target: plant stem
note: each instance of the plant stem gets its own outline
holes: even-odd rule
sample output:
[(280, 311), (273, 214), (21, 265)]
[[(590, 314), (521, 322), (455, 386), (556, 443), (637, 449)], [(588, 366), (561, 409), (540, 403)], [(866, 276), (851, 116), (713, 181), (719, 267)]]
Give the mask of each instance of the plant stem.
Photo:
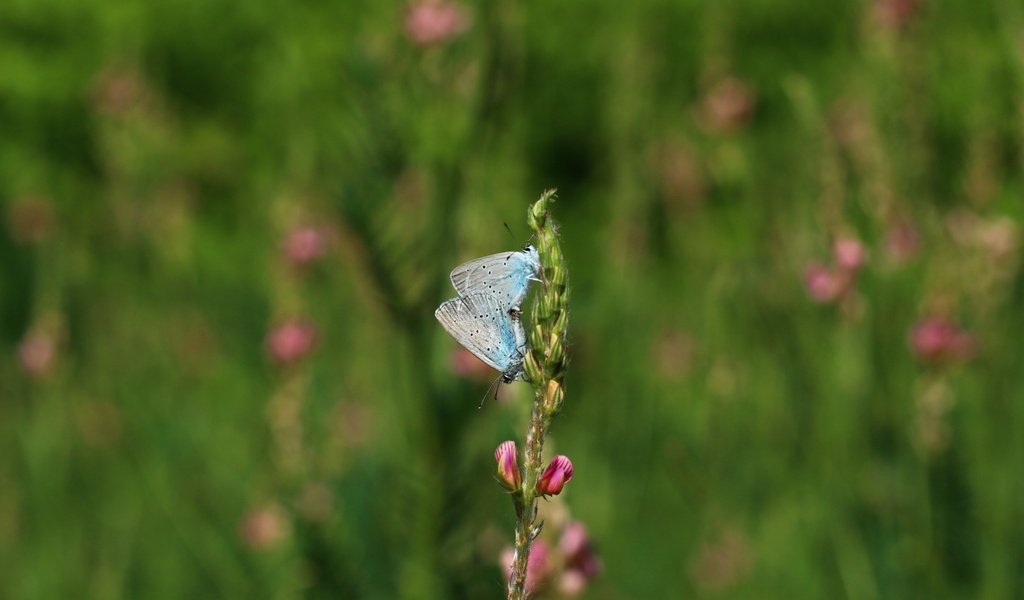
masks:
[(515, 553), (513, 561), (513, 574), (509, 581), (508, 598), (512, 600), (521, 600), (526, 598), (525, 586), (530, 548), (537, 531), (534, 524), (537, 513), (537, 504), (536, 483), (539, 478), (543, 464), (543, 451), (544, 437), (551, 418), (544, 417), (543, 394), (538, 393), (535, 398), (525, 445), (524, 475), (522, 492), (516, 499), (517, 524), (515, 534)]
[(563, 346), (567, 324), (568, 287), (566, 270), (558, 242), (555, 227), (548, 214), (548, 204), (554, 200), (554, 190), (548, 190), (530, 208), (528, 219), (536, 237), (542, 268), (543, 293), (533, 307), (530, 334), (530, 347), (524, 359), (525, 378), (534, 386), (534, 401), (525, 443), (522, 473), (522, 487), (513, 495), (517, 521), (515, 535), (515, 552), (507, 592), (507, 600), (525, 600), (531, 591), (525, 588), (531, 544), (540, 532), (540, 526), (536, 524), (538, 495), (535, 488), (542, 472), (544, 440), (554, 416), (560, 411), (564, 395), (561, 384), (567, 362)]

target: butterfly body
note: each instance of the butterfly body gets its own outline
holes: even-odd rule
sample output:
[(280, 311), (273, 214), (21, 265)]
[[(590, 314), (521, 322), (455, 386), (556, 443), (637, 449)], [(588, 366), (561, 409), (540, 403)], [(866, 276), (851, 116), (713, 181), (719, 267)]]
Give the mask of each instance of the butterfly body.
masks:
[(498, 297), (488, 294), (476, 293), (451, 299), (441, 304), (435, 312), (435, 316), (449, 334), (468, 350), (484, 362), (502, 373), (502, 381), (509, 383), (520, 377), (523, 371), (522, 363), (526, 345), (526, 336), (518, 317), (518, 311), (509, 309)]

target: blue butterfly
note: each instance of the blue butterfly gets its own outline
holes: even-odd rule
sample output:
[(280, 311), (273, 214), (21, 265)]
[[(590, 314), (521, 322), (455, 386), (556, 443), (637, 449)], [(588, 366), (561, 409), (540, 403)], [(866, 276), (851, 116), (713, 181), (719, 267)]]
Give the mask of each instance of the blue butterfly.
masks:
[(477, 294), (486, 294), (494, 297), (508, 310), (513, 310), (517, 312), (527, 293), (530, 281), (539, 281), (538, 275), (541, 268), (538, 250), (530, 244), (521, 251), (504, 252), (474, 259), (455, 268), (450, 275), (450, 280), (461, 297)]
[(518, 310), (510, 310), (494, 296), (487, 294), (472, 294), (451, 299), (441, 304), (435, 312), (435, 316), (445, 329), (464, 347), (488, 365), (501, 372), (501, 381), (509, 383), (521, 377), (523, 370), (523, 360), (526, 344), (526, 336), (518, 317)]

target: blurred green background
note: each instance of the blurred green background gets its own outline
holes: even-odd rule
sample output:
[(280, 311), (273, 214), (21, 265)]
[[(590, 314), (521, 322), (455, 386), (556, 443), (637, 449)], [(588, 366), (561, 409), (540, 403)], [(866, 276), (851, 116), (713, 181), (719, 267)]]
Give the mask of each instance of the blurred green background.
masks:
[[(560, 188), (556, 210), (572, 283), (571, 360), (564, 413), (556, 420), (548, 449), (571, 456), (577, 476), (546, 509), (550, 545), (570, 519), (584, 522), (604, 569), (581, 590), (587, 598), (1012, 598), (1024, 591), (1024, 366), (1020, 233), (1024, 155), (1024, 7), (1014, 0), (514, 1), (444, 3), (181, 0), (3, 0), (0, 20), (0, 598), (502, 598), (500, 555), (512, 538), (512, 504), (493, 479), (495, 445), (522, 436), (530, 391), (518, 383), (476, 410), (493, 374), (461, 354), (431, 314), (453, 292), (446, 273), (461, 261), (526, 243), (525, 207), (547, 187)], [(566, 593), (555, 560), (543, 584), (547, 598)]]

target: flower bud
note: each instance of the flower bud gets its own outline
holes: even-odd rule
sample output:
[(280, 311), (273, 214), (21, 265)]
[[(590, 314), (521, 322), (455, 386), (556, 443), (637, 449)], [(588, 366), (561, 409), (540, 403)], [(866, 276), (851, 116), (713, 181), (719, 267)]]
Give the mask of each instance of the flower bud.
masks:
[(21, 341), (18, 348), (18, 357), (23, 372), (31, 378), (42, 378), (51, 371), (56, 361), (57, 345), (56, 339), (51, 333), (41, 330), (28, 333)]
[(804, 277), (807, 293), (813, 301), (821, 303), (828, 303), (837, 299), (843, 293), (843, 284), (840, 276), (827, 267), (819, 263), (812, 263), (804, 270)]
[(564, 396), (564, 394), (557, 380), (551, 379), (546, 386), (544, 406), (546, 412), (552, 414), (556, 413), (560, 410)]
[(535, 352), (531, 350), (526, 352), (523, 367), (527, 376), (527, 380), (533, 382), (541, 380), (543, 377), (543, 372), (535, 357)]
[(975, 352), (976, 344), (974, 337), (953, 321), (942, 317), (932, 317), (923, 320), (914, 325), (910, 333), (909, 340), (912, 351), (921, 362), (936, 364), (954, 362), (963, 362), (972, 357)]
[(587, 579), (595, 577), (602, 570), (602, 564), (594, 549), (585, 526), (579, 522), (571, 522), (564, 528), (559, 544), (567, 569), (577, 571)]
[(311, 226), (297, 228), (289, 232), (282, 242), (282, 248), (286, 257), (293, 265), (301, 267), (313, 262), (323, 256), (327, 249), (327, 234), (322, 228)]
[(275, 546), (289, 534), (288, 516), (282, 508), (274, 503), (254, 509), (243, 518), (239, 526), (239, 532), (245, 544), (253, 550), (266, 550)]
[(422, 46), (427, 46), (447, 42), (465, 32), (470, 25), (470, 19), (464, 8), (455, 3), (440, 1), (423, 1), (412, 6), (406, 18), (405, 25), (407, 35), (415, 43)]
[(555, 495), (559, 494), (566, 483), (571, 480), (573, 473), (573, 467), (569, 458), (563, 455), (558, 455), (553, 458), (551, 462), (538, 480), (536, 488), (537, 492), (543, 495)]
[(311, 323), (301, 320), (290, 320), (278, 325), (271, 330), (266, 339), (266, 347), (269, 354), (274, 361), (280, 364), (292, 364), (309, 354), (313, 349), (317, 335), (317, 330)]
[(834, 245), (833, 250), (835, 261), (839, 268), (845, 271), (854, 272), (858, 270), (863, 266), (867, 259), (867, 253), (863, 245), (858, 239), (851, 237), (837, 239)]
[(497, 472), (498, 478), (504, 487), (510, 490), (518, 489), (521, 483), (521, 477), (517, 459), (517, 448), (514, 441), (509, 440), (504, 442), (498, 446), (495, 452), (495, 457), (497, 464)]

